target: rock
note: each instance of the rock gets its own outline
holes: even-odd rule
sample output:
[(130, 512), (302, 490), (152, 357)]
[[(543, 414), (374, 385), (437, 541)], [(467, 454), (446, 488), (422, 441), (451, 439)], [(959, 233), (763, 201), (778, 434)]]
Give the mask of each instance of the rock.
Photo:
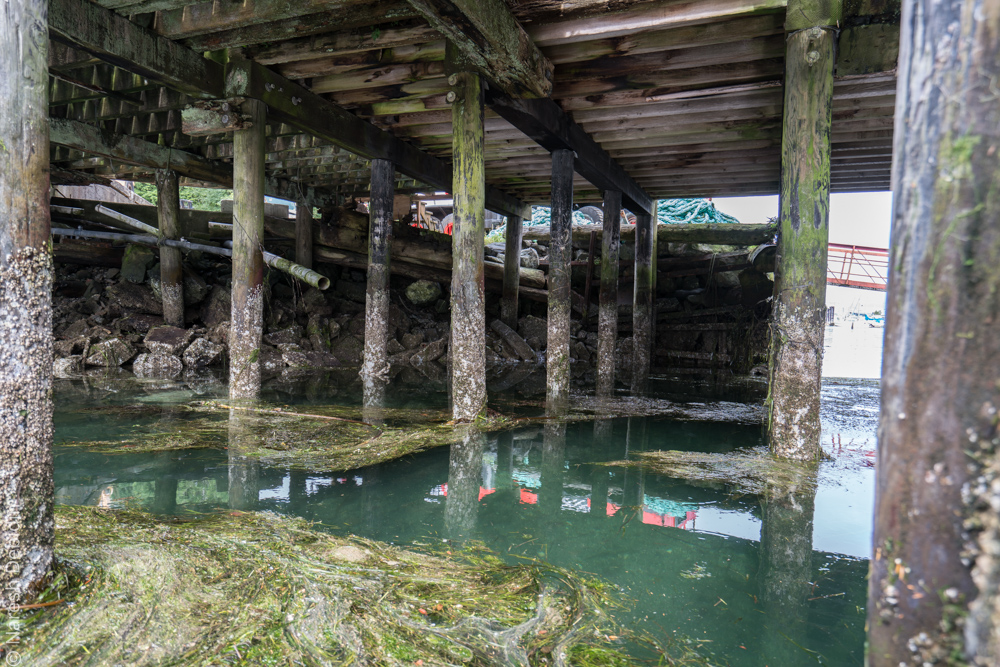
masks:
[(136, 376), (142, 378), (170, 378), (177, 377), (183, 370), (183, 364), (180, 358), (172, 354), (146, 353), (136, 357), (132, 367)]
[(298, 344), (303, 335), (303, 327), (296, 325), (282, 330), (270, 332), (263, 337), (265, 342), (271, 345), (278, 346), (289, 344)]
[(178, 355), (187, 345), (193, 336), (193, 331), (171, 326), (162, 326), (150, 329), (143, 341), (148, 352), (159, 355)]
[(108, 328), (101, 326), (94, 326), (87, 330), (86, 336), (91, 343), (95, 343), (115, 337), (115, 334)]
[(539, 267), (539, 260), (540, 260), (538, 252), (532, 247), (521, 249), (520, 256), (520, 266), (525, 268), (536, 269)]
[(508, 344), (516, 353), (521, 360), (528, 361), (533, 361), (536, 356), (534, 350), (525, 342), (523, 338), (502, 321), (498, 319), (490, 322), (490, 328)]
[(428, 305), (435, 302), (440, 298), (442, 291), (440, 284), (426, 280), (419, 280), (410, 284), (405, 290), (408, 300), (416, 306), (421, 306)]
[(570, 335), (575, 338), (583, 328), (583, 324), (578, 320), (570, 320)]
[(85, 336), (79, 336), (73, 339), (53, 342), (53, 353), (56, 358), (64, 358), (72, 356), (85, 354), (90, 343), (90, 339)]
[(335, 290), (338, 295), (342, 297), (358, 303), (365, 303), (366, 299), (366, 284), (344, 280), (338, 280), (335, 286)]
[(53, 360), (53, 376), (57, 378), (66, 378), (75, 376), (83, 372), (84, 368), (84, 357), (79, 355), (75, 355)]
[(412, 322), (411, 318), (407, 316), (399, 306), (395, 304), (389, 304), (388, 313), (387, 317), (390, 327), (394, 327), (404, 333), (409, 331), (412, 326)]
[(406, 349), (399, 341), (394, 338), (390, 338), (387, 345), (387, 351), (389, 355), (397, 354), (406, 350)]
[(447, 339), (442, 338), (426, 345), (411, 357), (410, 362), (413, 366), (418, 366), (435, 361), (443, 356), (447, 350)]
[(341, 327), (340, 323), (334, 320), (330, 320), (328, 323), (329, 336), (331, 340), (335, 338), (339, 335), (341, 331)]
[(346, 328), (348, 334), (356, 336), (363, 339), (366, 331), (366, 317), (364, 313), (360, 313), (349, 321)]
[(313, 314), (309, 316), (305, 332), (313, 349), (317, 352), (329, 352), (330, 344), (329, 326), (330, 322), (328, 318)]
[(339, 337), (333, 344), (332, 353), (339, 360), (345, 364), (352, 365), (356, 365), (360, 363), (363, 349), (363, 344), (358, 338), (349, 335)]
[(308, 351), (304, 353), (309, 367), (316, 368), (335, 368), (341, 365), (336, 356), (328, 352), (314, 351)]
[(141, 313), (153, 315), (162, 315), (162, 302), (156, 299), (148, 286), (125, 281), (109, 286), (105, 293), (110, 305), (118, 314), (127, 315), (134, 313)]
[(212, 342), (205, 338), (198, 338), (190, 344), (184, 352), (182, 358), (184, 366), (190, 368), (199, 368), (214, 365), (220, 361), (224, 350), (223, 346)]
[(154, 263), (155, 256), (151, 248), (134, 244), (129, 244), (126, 247), (122, 260), (121, 273), (122, 278), (132, 283), (142, 283), (146, 276), (147, 269)]
[(261, 347), (259, 362), (262, 375), (263, 374), (273, 375), (279, 373), (284, 369), (285, 365), (283, 358), (283, 353), (275, 347), (265, 345)]
[(212, 287), (211, 291), (202, 306), (201, 311), (201, 320), (207, 328), (212, 328), (223, 322), (229, 321), (231, 317), (231, 299), (229, 290), (216, 285)]
[[(328, 303), (322, 291), (311, 287), (305, 293), (301, 301), (303, 312), (309, 315), (317, 315), (329, 317), (333, 313), (333, 309)], [(364, 284), (361, 288), (364, 289)]]
[(741, 288), (741, 298), (743, 305), (749, 308), (753, 307), (759, 302), (773, 296), (774, 287), (774, 283), (764, 274), (751, 268), (739, 272), (738, 276)]
[(411, 350), (415, 349), (424, 342), (424, 336), (422, 331), (413, 331), (403, 335), (401, 341), (403, 349), (407, 350)]
[(131, 360), (135, 355), (135, 350), (127, 343), (119, 338), (114, 338), (98, 343), (90, 348), (86, 363), (93, 366), (117, 367)]
[(679, 299), (671, 297), (672, 298), (666, 298), (656, 299), (655, 304), (656, 313), (667, 313), (681, 311), (681, 304)]
[(305, 353), (296, 345), (283, 345), (281, 348), (283, 361), (285, 365), (292, 367), (309, 367), (310, 365)]
[(444, 299), (439, 299), (435, 304), (434, 309), (437, 314), (444, 314), (450, 312), (450, 304), (448, 300)]
[(185, 269), (183, 276), (183, 285), (184, 301), (186, 305), (196, 305), (201, 303), (207, 297), (211, 290), (210, 286), (198, 275)]
[(582, 362), (589, 362), (590, 356), (585, 344), (579, 341), (576, 341), (571, 344), (570, 350), (572, 358)]
[(229, 329), (229, 320), (220, 323), (210, 328), (207, 335), (208, 340), (224, 347), (228, 347)]
[(518, 323), (518, 332), (526, 341), (530, 339), (536, 339), (542, 348), (546, 347), (547, 333), (547, 324), (546, 320), (530, 315), (520, 319)]
[(162, 317), (153, 315), (138, 314), (124, 316), (115, 322), (114, 326), (121, 332), (134, 332), (140, 334), (145, 334), (154, 327), (163, 326), (164, 322)]
[(82, 318), (77, 320), (64, 329), (59, 336), (59, 338), (66, 340), (77, 338), (84, 335), (90, 327), (90, 325), (87, 320)]

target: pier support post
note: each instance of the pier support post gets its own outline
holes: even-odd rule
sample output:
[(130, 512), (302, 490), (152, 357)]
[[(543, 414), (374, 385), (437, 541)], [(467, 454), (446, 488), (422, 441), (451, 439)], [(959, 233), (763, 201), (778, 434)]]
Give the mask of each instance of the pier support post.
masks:
[(637, 215), (635, 242), (633, 318), (633, 358), (632, 391), (636, 393), (644, 393), (647, 388), (651, 362), (652, 343), (654, 283), (653, 266), (653, 253), (655, 238), (652, 215), (640, 211)]
[(617, 342), (618, 314), (618, 291), (621, 207), (622, 196), (620, 191), (609, 190), (604, 192), (603, 207), (603, 225), (599, 304), (597, 390), (598, 396), (610, 396), (614, 390), (616, 369), (615, 364), (615, 350)]
[(869, 664), (873, 667), (895, 667), (900, 664), (942, 664), (961, 653), (971, 665), (1000, 665), (1000, 515), (995, 511), (1000, 494), (1000, 419), (1000, 337), (997, 332), (1000, 297), (1000, 206), (1000, 109), (996, 94), (1000, 71), (1000, 12), (995, 4), (979, 2), (912, 0), (903, 3), (893, 167), (894, 208), (882, 378), (873, 556), (868, 590)]
[(568, 402), (570, 377), (571, 256), (572, 252), (572, 217), (574, 153), (567, 149), (558, 149), (552, 152), (552, 181), (549, 259), (546, 362), (547, 378), (547, 402), (549, 407), (558, 411)]
[[(169, 326), (184, 328), (184, 308), (182, 258), (180, 249), (161, 245), (159, 249), (160, 261), (160, 278), (164, 323)], [(161, 170), (156, 172), (157, 200), (157, 211), (160, 235), (162, 239), (178, 240), (181, 235), (179, 216), (180, 207), (178, 177), (175, 171)]]
[[(767, 428), (771, 450), (776, 456), (802, 460), (818, 459), (820, 452), (820, 393), (825, 317), (832, 106), (835, 29), (823, 23), (789, 33), (786, 44), (780, 206), (780, 239), (775, 275), (774, 307), (770, 351), (770, 386)], [(805, 0), (789, 4), (788, 14), (797, 16), (808, 10)]]
[(234, 131), (234, 184), (232, 278), (232, 299), (229, 341), (230, 345), (230, 377), (229, 386), (231, 398), (256, 398), (259, 393), (261, 381), (259, 359), (261, 345), (263, 320), (263, 269), (262, 240), (264, 224), (264, 155), (266, 120), (266, 105), (259, 100), (249, 99), (242, 104), (242, 112), (249, 117), (250, 128)]
[(24, 603), (43, 586), (53, 560), (53, 542), (52, 385), (52, 258), (50, 248), (48, 103), (48, 3), (43, 0), (9, 0), (0, 13), (0, 154), (4, 163), (0, 167), (0, 320), (3, 324), (3, 340), (0, 346), (0, 480), (0, 564), (0, 609)]
[(311, 207), (302, 202), (297, 202), (296, 209), (295, 239), (296, 259), (296, 263), (309, 269), (313, 269), (313, 240), (312, 225), (313, 221), (311, 211)]
[(516, 331), (518, 322), (518, 299), (520, 264), (520, 258), (523, 224), (521, 217), (508, 215), (506, 227), (503, 293), (500, 308), (500, 319), (512, 329)]
[(373, 385), (383, 385), (387, 382), (389, 369), (388, 356), (389, 322), (388, 323), (390, 260), (393, 218), (393, 205), (395, 181), (394, 165), (391, 161), (380, 159), (371, 160), (370, 211), (370, 221), (369, 228), (364, 357), (361, 373), (365, 389), (364, 395), (366, 403), (382, 393)]
[(485, 410), (486, 400), (485, 365), (485, 321), (484, 248), (485, 201), (484, 127), (484, 101), (480, 76), (470, 72), (460, 72), (449, 78), (455, 98), (452, 104), (453, 142), (453, 188), (454, 210), (453, 241), (453, 266), (451, 292), (451, 332), (453, 417), (460, 421), (472, 421)]

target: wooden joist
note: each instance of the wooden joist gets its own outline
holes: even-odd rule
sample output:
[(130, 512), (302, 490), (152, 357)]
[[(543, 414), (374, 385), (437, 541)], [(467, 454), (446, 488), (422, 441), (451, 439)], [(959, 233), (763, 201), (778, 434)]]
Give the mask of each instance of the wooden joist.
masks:
[(503, 0), (407, 0), (411, 6), (454, 45), (467, 63), (480, 70), (485, 76), (508, 94), (519, 96), (527, 94), (547, 97), (552, 89), (552, 66), (510, 12)]
[(526, 135), (548, 150), (567, 149), (575, 152), (574, 170), (600, 189), (621, 191), (627, 208), (650, 212), (652, 208), (652, 200), (612, 157), (562, 111), (556, 103), (548, 99), (517, 99), (492, 91), (487, 91), (487, 102), (493, 110)]
[[(656, 236), (658, 245), (671, 242), (682, 243), (698, 243), (722, 245), (758, 245), (772, 240), (777, 230), (777, 224), (719, 224), (690, 224), (658, 225)], [(602, 235), (602, 228), (598, 225), (573, 225), (573, 242), (578, 243), (588, 243), (593, 231), (600, 239)], [(528, 227), (523, 230), (523, 239), (544, 241), (549, 238), (549, 227)], [(622, 242), (635, 242), (635, 225), (621, 225), (620, 237)]]

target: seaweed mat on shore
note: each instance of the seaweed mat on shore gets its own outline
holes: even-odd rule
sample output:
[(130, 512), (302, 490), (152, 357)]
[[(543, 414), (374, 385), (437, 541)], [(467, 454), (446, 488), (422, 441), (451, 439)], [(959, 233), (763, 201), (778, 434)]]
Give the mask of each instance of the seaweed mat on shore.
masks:
[[(471, 547), (453, 555), (423, 555), (359, 538), (339, 538), (313, 529), (306, 521), (265, 513), (231, 513), (167, 520), (139, 512), (61, 506), (57, 510), (58, 573), (37, 608), (4, 619), (8, 629), (20, 625), (20, 663), (34, 666), (277, 665), (632, 665), (622, 648), (621, 630), (616, 628), (607, 613), (617, 604), (608, 586), (538, 562), (509, 566), (482, 548)], [(671, 658), (664, 664), (704, 664), (689, 652), (680, 663)]]

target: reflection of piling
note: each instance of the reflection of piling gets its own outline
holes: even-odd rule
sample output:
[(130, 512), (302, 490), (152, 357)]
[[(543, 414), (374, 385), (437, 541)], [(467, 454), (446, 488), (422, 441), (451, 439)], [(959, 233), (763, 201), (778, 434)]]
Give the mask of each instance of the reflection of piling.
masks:
[(255, 510), (258, 504), (260, 483), (260, 470), (259, 461), (245, 454), (255, 447), (256, 437), (251, 427), (251, 421), (240, 410), (231, 410), (228, 429), (229, 481), (229, 508), (240, 510)]
[(449, 539), (464, 539), (469, 537), (475, 529), (477, 519), (482, 461), (485, 445), (485, 437), (473, 424), (456, 427), (460, 430), (460, 439), (451, 445), (449, 460), (448, 493), (445, 505), (445, 527)]
[(784, 483), (779, 487), (770, 485), (761, 499), (762, 515), (760, 550), (760, 568), (758, 579), (765, 616), (764, 623), (765, 630), (761, 637), (761, 651), (768, 665), (793, 665), (802, 663), (803, 647), (807, 645), (808, 611), (812, 577), (812, 538), (815, 497), (815, 469), (804, 468), (801, 473), (801, 483)]
[(573, 150), (558, 149), (552, 152), (552, 193), (549, 254), (547, 330), (546, 353), (547, 385), (547, 402), (553, 405), (559, 405), (568, 401), (570, 374), (571, 255), (572, 251), (571, 217), (572, 213), (574, 161)]
[[(610, 470), (602, 465), (592, 465), (589, 476), (591, 488), (589, 512), (591, 516), (598, 520), (603, 519), (606, 514)], [(594, 423), (593, 438), (591, 448), (590, 460), (596, 464), (605, 460), (606, 456), (606, 445), (612, 439), (614, 422), (610, 420), (599, 420)]]
[(266, 126), (266, 105), (259, 100), (247, 99), (242, 106), (243, 113), (250, 116), (251, 127), (234, 131), (234, 183), (231, 316), (229, 342), (230, 368), (230, 398), (255, 398), (260, 392), (260, 352), (262, 336), (264, 295), (262, 241), (264, 222), (264, 141)]
[(618, 314), (618, 289), (621, 210), (622, 192), (607, 189), (604, 193), (602, 248), (600, 278), (597, 366), (597, 395), (608, 396), (613, 393), (615, 381), (615, 350), (617, 342)]
[[(788, 35), (786, 46), (782, 147), (780, 236), (774, 288), (774, 318), (772, 326), (768, 431), (772, 452), (779, 456), (803, 460), (818, 459), (820, 451), (820, 392), (825, 312), (828, 231), (833, 74), (836, 33), (832, 23), (835, 17), (827, 17), (831, 24), (802, 25)], [(789, 8), (790, 23), (800, 22), (800, 15), (823, 21), (803, 8), (808, 4), (795, 2)]]
[[(624, 469), (623, 494), (623, 506), (631, 508), (637, 508), (640, 513), (644, 500), (644, 468), (629, 466)], [(648, 419), (632, 417), (627, 419), (626, 448), (625, 456), (627, 459), (632, 452), (641, 452), (647, 450), (648, 440)]]
[(558, 521), (562, 507), (563, 481), (565, 470), (566, 423), (549, 422), (544, 425), (541, 473), (541, 484), (539, 505), (546, 520), (551, 521)]

